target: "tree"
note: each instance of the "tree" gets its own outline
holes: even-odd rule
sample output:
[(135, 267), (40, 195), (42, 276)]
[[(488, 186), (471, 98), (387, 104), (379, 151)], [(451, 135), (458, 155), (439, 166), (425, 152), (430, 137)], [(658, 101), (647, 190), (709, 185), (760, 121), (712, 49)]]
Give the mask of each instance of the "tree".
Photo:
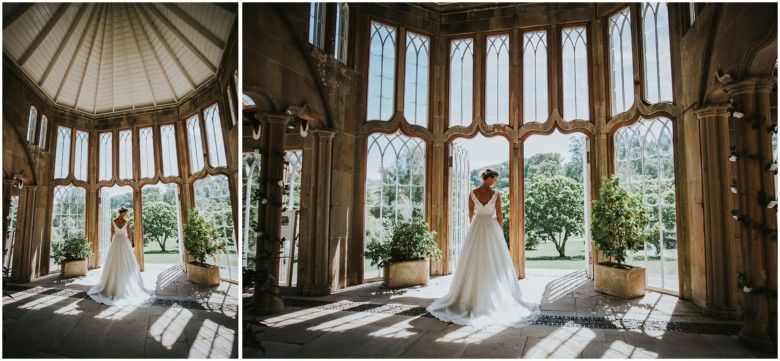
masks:
[(479, 176), (479, 174), (483, 169), (488, 168), (492, 168), (496, 170), (499, 174), (496, 184), (493, 187), (494, 189), (499, 190), (507, 189), (509, 186), (509, 177), (510, 173), (509, 166), (509, 161), (504, 161), (504, 162), (492, 165), (485, 166), (477, 169), (473, 169), (470, 173), (470, 179), (472, 188), (478, 187), (482, 184), (482, 180)]
[(565, 175), (579, 183), (583, 184), (583, 165), (584, 143), (584, 137), (574, 137), (569, 145), (570, 161), (565, 166)]
[(562, 164), (562, 159), (560, 153), (539, 153), (525, 159), (524, 170), (524, 178), (527, 182), (532, 181), (538, 177), (549, 178), (559, 175), (564, 175), (564, 170)]
[(154, 241), (158, 243), (163, 253), (166, 252), (166, 243), (169, 238), (175, 237), (177, 233), (176, 212), (174, 206), (160, 201), (156, 201), (144, 205), (144, 215), (143, 219), (144, 235), (144, 245), (147, 245), (150, 241)]
[(583, 234), (584, 212), (584, 206), (582, 200), (583, 186), (569, 178), (561, 176), (555, 176), (551, 178), (540, 177), (527, 184), (525, 202), (525, 220), (527, 239), (534, 241), (546, 238), (553, 242), (561, 258), (565, 257), (565, 246), (569, 237)]

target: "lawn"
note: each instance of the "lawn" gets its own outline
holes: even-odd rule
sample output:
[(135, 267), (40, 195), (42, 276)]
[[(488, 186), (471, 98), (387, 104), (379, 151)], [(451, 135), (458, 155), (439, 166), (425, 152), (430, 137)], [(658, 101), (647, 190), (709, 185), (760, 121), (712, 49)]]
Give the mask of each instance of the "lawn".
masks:
[(161, 248), (157, 242), (149, 242), (144, 248), (144, 263), (161, 264), (176, 264), (180, 262), (178, 243), (176, 239), (166, 241), (166, 253), (161, 253)]

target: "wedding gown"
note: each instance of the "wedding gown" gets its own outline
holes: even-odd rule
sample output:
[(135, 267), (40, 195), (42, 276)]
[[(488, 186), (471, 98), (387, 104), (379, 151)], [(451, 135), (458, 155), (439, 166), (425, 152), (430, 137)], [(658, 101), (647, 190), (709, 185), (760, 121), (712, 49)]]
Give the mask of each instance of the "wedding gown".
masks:
[(468, 229), (450, 289), (446, 296), (435, 300), (427, 307), (427, 311), (442, 321), (482, 328), (495, 324), (513, 327), (521, 327), (534, 322), (540, 314), (539, 305), (523, 299), (517, 275), (507, 248), (502, 230), (496, 218), (495, 204), (498, 193), (496, 190), (487, 204), (481, 204), (472, 191), (471, 196), (475, 204), (473, 220)]
[(128, 221), (120, 228), (112, 221), (115, 232), (113, 239), (109, 247), (100, 282), (89, 289), (88, 295), (97, 302), (113, 306), (138, 305), (143, 304), (154, 295), (154, 291), (146, 289), (127, 234)]

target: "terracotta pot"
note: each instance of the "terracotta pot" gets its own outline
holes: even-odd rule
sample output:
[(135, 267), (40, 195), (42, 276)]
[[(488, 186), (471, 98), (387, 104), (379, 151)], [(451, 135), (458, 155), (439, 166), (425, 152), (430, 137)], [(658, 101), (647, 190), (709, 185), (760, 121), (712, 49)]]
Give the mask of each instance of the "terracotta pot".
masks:
[(216, 286), (220, 284), (219, 266), (213, 265), (203, 266), (198, 264), (187, 263), (187, 279), (192, 282), (211, 287), (212, 286)]
[(629, 269), (612, 267), (616, 263), (600, 263), (595, 266), (594, 287), (596, 291), (626, 299), (630, 299), (644, 296), (646, 292), (646, 269), (641, 267), (625, 266)]
[(86, 258), (81, 260), (64, 261), (61, 265), (61, 277), (66, 278), (70, 278), (80, 276), (86, 276), (88, 269), (87, 262)]
[(430, 270), (430, 264), (428, 258), (422, 260), (402, 262), (392, 262), (384, 267), (384, 285), (389, 288), (399, 288), (420, 285), (427, 285), (429, 280)]

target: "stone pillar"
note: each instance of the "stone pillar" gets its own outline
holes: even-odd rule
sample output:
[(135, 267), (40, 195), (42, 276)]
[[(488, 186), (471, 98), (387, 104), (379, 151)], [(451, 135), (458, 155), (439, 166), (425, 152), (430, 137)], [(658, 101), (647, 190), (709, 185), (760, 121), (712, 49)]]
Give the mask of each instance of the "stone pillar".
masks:
[[(742, 269), (748, 282), (752, 283), (754, 289), (762, 288), (777, 291), (777, 283), (769, 283), (770, 279), (776, 279), (777, 266), (776, 259), (776, 248), (773, 255), (769, 254), (770, 237), (759, 226), (768, 226), (776, 230), (775, 209), (768, 209), (759, 202), (758, 192), (765, 192), (771, 197), (775, 196), (772, 173), (766, 170), (766, 166), (771, 160), (771, 145), (767, 127), (770, 118), (768, 96), (774, 81), (762, 81), (754, 78), (725, 86), (736, 107), (745, 117), (732, 120), (733, 130), (731, 141), (740, 157), (734, 164), (740, 203), (734, 208), (746, 219), (732, 224), (739, 229), (741, 237)], [(766, 294), (744, 293), (744, 325), (738, 336), (739, 343), (747, 347), (768, 352), (773, 352), (775, 338), (770, 337), (769, 328), (776, 328), (776, 321), (770, 322), (770, 297)], [(728, 277), (737, 277), (734, 273)], [(774, 276), (770, 277), (770, 271)]]
[[(448, 146), (440, 141), (435, 141), (430, 150), (430, 155), (426, 157), (429, 161), (426, 167), (427, 171), (426, 179), (427, 181), (425, 199), (427, 207), (426, 220), (429, 224), (430, 230), (437, 232), (436, 240), (442, 253), (442, 259), (430, 262), (430, 275), (437, 276), (448, 274), (449, 264), (448, 223), (447, 221), (455, 211), (446, 206), (449, 199), (449, 194), (448, 190), (450, 176), (442, 176), (448, 173), (448, 168), (449, 161)], [(444, 209), (448, 209), (447, 213)]]
[(522, 142), (514, 142), (510, 144), (511, 159), (510, 164), (510, 204), (502, 204), (503, 207), (510, 207), (509, 219), (505, 219), (504, 222), (510, 222), (510, 254), (519, 279), (525, 279), (525, 244), (524, 195), (524, 181), (523, 177), (524, 161), (524, 151)]
[(302, 286), (303, 296), (319, 296), (331, 293), (331, 271), (332, 259), (330, 255), (330, 207), (332, 168), (332, 148), (335, 132), (328, 130), (315, 130), (310, 132), (312, 136), (311, 163), (307, 159), (308, 155), (304, 154), (305, 170), (312, 173), (304, 178), (308, 181), (301, 195), (302, 202), (306, 191), (308, 200), (307, 204), (301, 204), (301, 216), (302, 230), (306, 227), (306, 237), (301, 237), (299, 248), (299, 263), (305, 273), (305, 278), (302, 283), (299, 277), (299, 282)]
[(48, 272), (48, 263), (39, 265), (42, 258), (42, 243), (34, 241), (35, 228), (41, 226), (34, 224), (36, 207), (35, 207), (38, 186), (24, 186), (20, 194), (18, 210), (17, 234), (16, 235), (12, 275), (15, 282), (26, 283), (38, 277), (41, 272)]
[(704, 304), (704, 313), (714, 318), (740, 320), (742, 310), (736, 287), (736, 267), (738, 248), (734, 248), (733, 225), (730, 211), (737, 198), (730, 190), (732, 182), (730, 175), (729, 148), (729, 114), (727, 104), (700, 108), (694, 111), (699, 128), (701, 151), (702, 184), (703, 192), (707, 197), (703, 205), (704, 225), (703, 247), (706, 267), (706, 284), (701, 286), (706, 287), (706, 300)]
[(133, 227), (131, 235), (134, 246), (134, 250), (135, 256), (142, 273), (144, 270), (144, 259), (143, 228), (143, 217), (138, 215), (143, 215), (142, 204), (142, 197), (141, 188), (137, 185), (133, 187), (133, 202), (134, 214), (132, 227)]
[[(278, 254), (281, 250), (280, 240), (281, 236), (281, 210), (284, 193), (283, 187), (278, 184), (284, 177), (284, 168), (285, 134), (288, 122), (292, 119), (288, 114), (267, 114), (263, 114), (268, 125), (268, 132), (264, 133), (267, 146), (265, 150), (267, 162), (262, 164), (261, 175), (261, 184), (265, 183), (266, 191), (262, 197), (268, 201), (265, 205), (261, 204), (260, 208), (265, 208), (265, 217), (262, 229), (263, 234), (257, 245), (258, 249), (262, 248), (274, 254)], [(268, 265), (268, 271), (274, 278), (267, 287), (268, 292), (256, 292), (254, 297), (258, 300), (257, 305), (257, 313), (262, 314), (273, 314), (281, 311), (284, 306), (279, 294), (278, 278), (279, 274), (279, 264), (278, 260)], [(258, 286), (266, 281), (264, 278), (256, 280)]]

